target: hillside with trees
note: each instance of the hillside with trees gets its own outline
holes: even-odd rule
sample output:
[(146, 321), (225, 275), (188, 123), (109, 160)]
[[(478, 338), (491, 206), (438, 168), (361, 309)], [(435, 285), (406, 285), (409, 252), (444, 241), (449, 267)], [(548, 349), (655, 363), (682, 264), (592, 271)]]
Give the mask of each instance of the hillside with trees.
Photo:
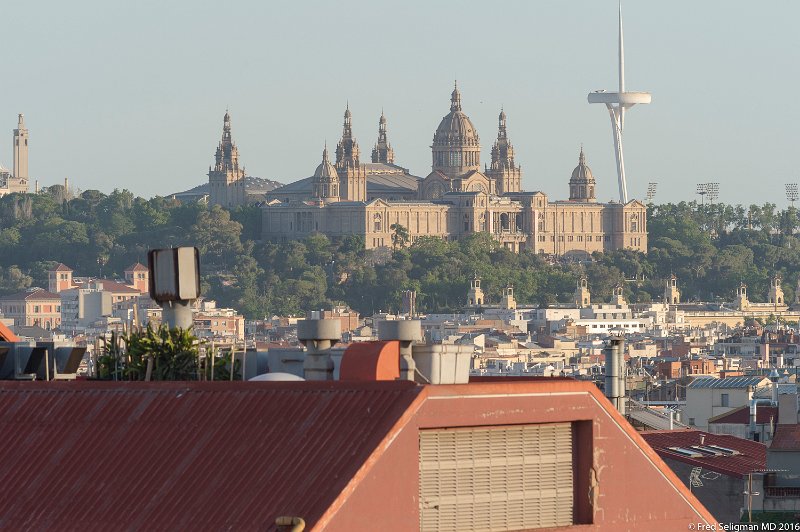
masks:
[(131, 262), (145, 262), (147, 249), (183, 245), (197, 246), (200, 250), (204, 294), (253, 318), (282, 314), (296, 314), (342, 302), (363, 313), (399, 310), (403, 290), (417, 290), (418, 309), (427, 313), (460, 310), (472, 275), (481, 275), (488, 303), (498, 302), (506, 284), (513, 284), (518, 303), (543, 305), (570, 301), (578, 277), (587, 275), (595, 302), (608, 299), (615, 284), (623, 281), (628, 299), (635, 302), (660, 301), (666, 277), (676, 274), (685, 300), (732, 301), (737, 284), (747, 282), (751, 301), (765, 301), (771, 274), (781, 273), (787, 300), (793, 300), (800, 264), (797, 209), (778, 210), (774, 204), (743, 206), (685, 203), (649, 206), (649, 254), (625, 251), (595, 255), (589, 263), (562, 262), (528, 252), (513, 254), (501, 248), (485, 233), (452, 242), (422, 237), (409, 246), (407, 228), (393, 225), (392, 248), (366, 251), (362, 238), (350, 237), (334, 241), (320, 234), (282, 244), (259, 241), (260, 211), (256, 205), (230, 210), (157, 197), (148, 200), (118, 189), (107, 195), (90, 189), (73, 198), (58, 184), (38, 194), (12, 194), (0, 198), (0, 296), (34, 286), (47, 287), (47, 269), (62, 261), (82, 276), (117, 277)]

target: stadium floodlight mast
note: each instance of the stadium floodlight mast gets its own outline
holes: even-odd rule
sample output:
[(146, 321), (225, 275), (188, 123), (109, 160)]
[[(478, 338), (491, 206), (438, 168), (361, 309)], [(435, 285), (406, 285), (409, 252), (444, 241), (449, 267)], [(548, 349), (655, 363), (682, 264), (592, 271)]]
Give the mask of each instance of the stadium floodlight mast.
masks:
[(799, 198), (798, 189), (798, 183), (787, 183), (785, 186), (787, 200), (790, 201), (792, 207), (794, 207), (794, 202)]
[(696, 194), (700, 195), (701, 199), (701, 204), (704, 204), (704, 200), (705, 196), (708, 192), (708, 188), (707, 190), (708, 184), (706, 183), (698, 183), (696, 189)]
[(656, 194), (657, 187), (658, 183), (656, 182), (649, 182), (647, 188), (647, 192), (646, 196), (647, 202), (648, 204), (652, 203), (653, 200)]
[(706, 183), (707, 189), (706, 189), (711, 205), (719, 196), (719, 183), (713, 182), (715, 183)]
[(605, 103), (610, 115), (614, 141), (620, 201), (624, 204), (628, 202), (627, 188), (624, 164), (622, 135), (623, 131), (625, 110), (637, 104), (650, 104), (652, 98), (650, 92), (626, 92), (625, 87), (624, 60), (623, 27), (622, 22), (621, 0), (619, 6), (618, 64), (619, 74), (619, 92), (607, 92), (603, 89), (588, 94), (588, 103)]

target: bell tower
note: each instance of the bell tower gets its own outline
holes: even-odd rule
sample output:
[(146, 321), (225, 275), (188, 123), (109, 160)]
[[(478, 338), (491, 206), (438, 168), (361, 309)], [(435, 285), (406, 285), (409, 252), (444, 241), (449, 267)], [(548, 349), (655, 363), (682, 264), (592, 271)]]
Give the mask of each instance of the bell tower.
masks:
[(784, 295), (781, 284), (782, 284), (782, 279), (780, 274), (776, 274), (772, 279), (769, 295), (769, 303), (775, 305), (785, 305), (785, 300)]
[(671, 305), (675, 305), (680, 303), (680, 292), (677, 286), (677, 278), (674, 274), (666, 281), (665, 286), (664, 299), (666, 304)]
[(737, 310), (747, 310), (750, 305), (747, 293), (747, 285), (743, 281), (737, 289), (736, 296), (736, 301), (735, 303)]
[(467, 302), (469, 307), (476, 307), (484, 305), (484, 293), (481, 287), (481, 281), (480, 277), (476, 273), (471, 281), (470, 289), (468, 293)]
[(577, 308), (585, 308), (591, 306), (591, 296), (589, 291), (587, 278), (585, 276), (581, 276), (577, 283), (574, 299), (575, 304)]
[(514, 289), (512, 284), (508, 284), (504, 290), (504, 295), (502, 305), (504, 309), (509, 310), (516, 310), (517, 306), (517, 303), (514, 296)]
[(617, 284), (613, 290), (613, 303), (619, 306), (623, 306), (628, 305), (624, 297), (624, 288), (622, 284)]

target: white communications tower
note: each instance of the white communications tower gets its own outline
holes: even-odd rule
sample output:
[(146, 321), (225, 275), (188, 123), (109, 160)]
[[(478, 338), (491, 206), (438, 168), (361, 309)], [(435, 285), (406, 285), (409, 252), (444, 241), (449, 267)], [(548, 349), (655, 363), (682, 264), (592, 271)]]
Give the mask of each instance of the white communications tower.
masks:
[(619, 8), (619, 92), (596, 91), (588, 94), (588, 103), (605, 103), (611, 118), (615, 149), (620, 201), (624, 204), (628, 202), (627, 188), (624, 165), (622, 136), (625, 110), (636, 104), (649, 104), (651, 100), (651, 94), (647, 92), (625, 92), (623, 32), (621, 3), (620, 1)]

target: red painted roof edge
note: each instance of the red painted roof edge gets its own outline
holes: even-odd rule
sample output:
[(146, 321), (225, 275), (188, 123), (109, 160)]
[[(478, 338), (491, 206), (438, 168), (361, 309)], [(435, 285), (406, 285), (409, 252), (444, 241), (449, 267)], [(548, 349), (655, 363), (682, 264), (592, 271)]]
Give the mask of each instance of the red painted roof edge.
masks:
[(13, 333), (14, 332), (0, 321), (0, 341), (13, 342), (19, 342), (20, 338)]
[(314, 530), (324, 530), (330, 521), (342, 507), (350, 496), (376, 463), (408, 423), (417, 413), (428, 397), (431, 386), (420, 386), (420, 392), (417, 396), (401, 415), (357, 471), (350, 479), (345, 487), (337, 496), (314, 526)]

